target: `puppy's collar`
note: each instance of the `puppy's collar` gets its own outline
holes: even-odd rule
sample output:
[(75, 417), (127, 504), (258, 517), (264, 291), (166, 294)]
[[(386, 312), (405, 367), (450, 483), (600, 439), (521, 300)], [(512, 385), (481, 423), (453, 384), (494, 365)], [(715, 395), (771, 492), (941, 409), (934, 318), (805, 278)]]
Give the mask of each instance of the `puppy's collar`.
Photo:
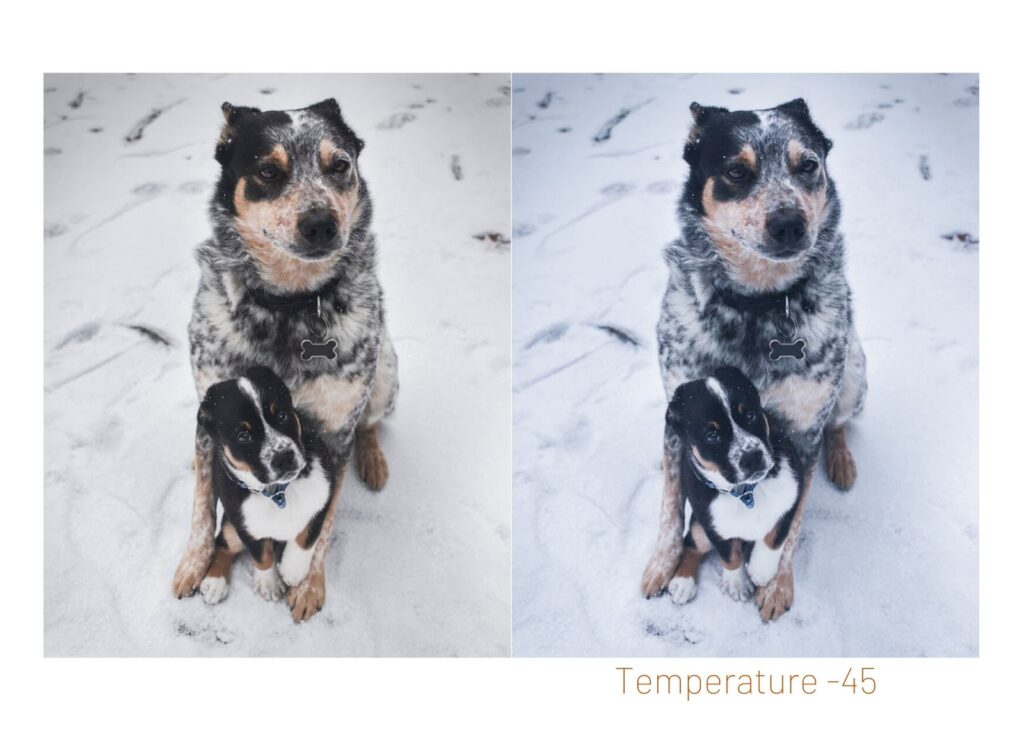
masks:
[(285, 491), (290, 483), (278, 483), (269, 485), (261, 490), (257, 490), (248, 486), (234, 475), (229, 468), (225, 471), (229, 478), (239, 488), (253, 494), (259, 494), (272, 500), (278, 508), (282, 509), (286, 507), (286, 502)]
[(733, 309), (761, 314), (772, 311), (781, 311), (786, 309), (787, 299), (792, 299), (806, 287), (809, 278), (804, 277), (793, 284), (785, 290), (755, 295), (743, 295), (733, 290), (712, 285), (714, 290), (725, 305)]
[(754, 508), (754, 497), (753, 492), (758, 483), (743, 483), (735, 486), (729, 490), (722, 489), (715, 485), (709, 480), (694, 465), (693, 472), (701, 483), (707, 488), (723, 494), (727, 494), (737, 498), (749, 509)]

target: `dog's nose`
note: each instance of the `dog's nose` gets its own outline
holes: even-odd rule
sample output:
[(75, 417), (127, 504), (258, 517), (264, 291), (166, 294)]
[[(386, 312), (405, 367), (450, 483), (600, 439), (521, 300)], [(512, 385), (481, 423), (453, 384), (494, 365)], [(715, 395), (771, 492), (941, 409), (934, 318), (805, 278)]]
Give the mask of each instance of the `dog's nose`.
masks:
[(271, 467), (279, 474), (290, 472), (296, 469), (297, 465), (295, 452), (290, 449), (286, 449), (274, 454), (271, 460)]
[(337, 223), (332, 213), (323, 209), (315, 209), (303, 214), (298, 223), (299, 231), (305, 241), (315, 248), (322, 248), (333, 242), (338, 232)]
[(785, 250), (794, 249), (801, 243), (806, 233), (806, 225), (802, 216), (796, 209), (782, 209), (772, 214), (768, 219), (766, 225), (767, 232), (772, 241), (781, 249)]
[(739, 463), (741, 468), (748, 474), (761, 471), (765, 466), (764, 453), (759, 449), (754, 449), (743, 452)]

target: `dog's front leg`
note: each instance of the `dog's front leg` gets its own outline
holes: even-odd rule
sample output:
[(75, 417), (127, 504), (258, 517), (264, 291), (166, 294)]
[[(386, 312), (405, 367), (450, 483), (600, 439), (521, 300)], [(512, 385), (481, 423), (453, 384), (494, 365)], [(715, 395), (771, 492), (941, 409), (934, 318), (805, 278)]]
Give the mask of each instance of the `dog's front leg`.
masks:
[(197, 589), (205, 576), (214, 554), (214, 535), (216, 520), (216, 503), (212, 483), (211, 465), (212, 459), (212, 443), (205, 431), (199, 428), (196, 435), (196, 447), (194, 463), (195, 473), (195, 486), (190, 533), (186, 550), (177, 567), (172, 584), (174, 594), (178, 598), (190, 595)]
[(295, 621), (300, 622), (312, 617), (323, 607), (325, 600), (325, 584), (324, 567), (326, 554), (331, 538), (335, 513), (345, 474), (345, 466), (343, 463), (338, 470), (332, 495), (325, 510), (323, 521), (309, 560), (308, 572), (298, 584), (289, 588), (287, 595), (287, 601)]
[(680, 506), (680, 446), (679, 439), (670, 427), (666, 426), (664, 441), (663, 468), (664, 480), (658, 536), (655, 551), (649, 560), (642, 577), (641, 591), (645, 598), (660, 594), (667, 586), (673, 577), (683, 555), (683, 530)]
[(791, 608), (794, 595), (793, 558), (799, 537), (805, 503), (812, 479), (812, 474), (810, 470), (804, 478), (804, 488), (795, 508), (790, 526), (789, 531), (778, 558), (778, 569), (774, 576), (764, 585), (757, 588), (755, 598), (762, 620), (768, 622), (780, 617)]

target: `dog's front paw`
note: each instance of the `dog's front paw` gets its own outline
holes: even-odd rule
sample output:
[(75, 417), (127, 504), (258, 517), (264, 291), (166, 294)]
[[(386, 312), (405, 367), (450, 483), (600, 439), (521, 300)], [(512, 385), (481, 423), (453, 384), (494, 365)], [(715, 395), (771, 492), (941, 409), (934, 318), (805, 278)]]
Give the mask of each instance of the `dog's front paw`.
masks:
[(179, 599), (192, 594), (198, 589), (205, 576), (213, 556), (213, 545), (206, 547), (189, 547), (180, 561), (175, 573), (172, 584), (172, 589), (175, 597)]
[(312, 617), (323, 607), (325, 600), (325, 590), (324, 577), (322, 570), (316, 572), (312, 571), (296, 586), (289, 589), (287, 595), (287, 602), (292, 611), (293, 618), (296, 623), (304, 621)]
[(766, 623), (779, 618), (792, 606), (794, 594), (792, 569), (784, 571), (780, 570), (767, 585), (757, 588), (755, 596), (756, 603), (759, 608), (762, 620)]
[(668, 592), (673, 603), (680, 605), (685, 604), (692, 600), (696, 595), (697, 591), (697, 585), (694, 577), (686, 577), (676, 576), (668, 583)]
[(739, 568), (733, 570), (723, 567), (720, 582), (720, 586), (723, 592), (736, 601), (744, 601), (750, 598), (754, 591), (754, 586), (745, 567), (741, 565)]
[(656, 552), (649, 561), (644, 571), (641, 584), (642, 595), (646, 598), (659, 595), (665, 590), (671, 580), (678, 566), (678, 557), (667, 556), (660, 552)]
[(220, 577), (206, 576), (201, 583), (199, 589), (203, 599), (206, 603), (211, 605), (219, 603), (225, 599), (229, 592), (229, 586), (225, 577)]
[(253, 590), (267, 601), (278, 601), (285, 593), (287, 588), (275, 566), (265, 570), (258, 569), (254, 569), (253, 582)]

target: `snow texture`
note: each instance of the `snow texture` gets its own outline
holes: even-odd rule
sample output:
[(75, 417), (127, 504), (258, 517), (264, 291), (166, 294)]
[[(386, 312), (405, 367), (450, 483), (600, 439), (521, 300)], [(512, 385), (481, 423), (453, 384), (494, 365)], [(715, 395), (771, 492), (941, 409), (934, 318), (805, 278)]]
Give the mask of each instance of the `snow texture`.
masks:
[[(513, 654), (593, 656), (975, 656), (978, 651), (978, 80), (975, 76), (515, 76), (513, 80)], [(673, 211), (687, 169), (680, 155), (690, 121), (689, 102), (743, 109), (768, 108), (798, 96), (806, 98), (815, 119), (836, 144), (828, 162), (841, 197), (856, 321), (867, 354), (869, 387), (865, 412), (852, 424), (850, 442), (860, 474), (848, 495), (831, 488), (819, 467), (809, 499), (795, 565), (795, 605), (780, 621), (764, 626), (751, 602), (737, 603), (720, 592), (716, 562), (705, 561), (695, 601), (680, 608), (664, 596), (646, 601), (640, 597), (640, 576), (655, 543), (662, 478), (660, 468), (664, 399), (656, 358), (654, 329), (667, 276), (660, 250), (679, 233)]]
[[(359, 655), (410, 656), (507, 655), (509, 650), (509, 251), (509, 116), (508, 76), (60, 76), (45, 78), (45, 651), (46, 655)], [(327, 606), (309, 622), (295, 626), (284, 602), (268, 603), (253, 593), (249, 559), (236, 562), (228, 598), (213, 608), (198, 596), (178, 602), (171, 595), (171, 578), (188, 536), (193, 479), (191, 465), (197, 400), (189, 368), (186, 327), (199, 275), (191, 250), (208, 235), (207, 204), (218, 170), (213, 158), (223, 101), (278, 109), (304, 106), (335, 95), (348, 121), (368, 143), (360, 164), (373, 194), (388, 319), (400, 362), (401, 390), (397, 410), (385, 423), (381, 439), (392, 473), (382, 494), (369, 493), (350, 470), (327, 559)]]

